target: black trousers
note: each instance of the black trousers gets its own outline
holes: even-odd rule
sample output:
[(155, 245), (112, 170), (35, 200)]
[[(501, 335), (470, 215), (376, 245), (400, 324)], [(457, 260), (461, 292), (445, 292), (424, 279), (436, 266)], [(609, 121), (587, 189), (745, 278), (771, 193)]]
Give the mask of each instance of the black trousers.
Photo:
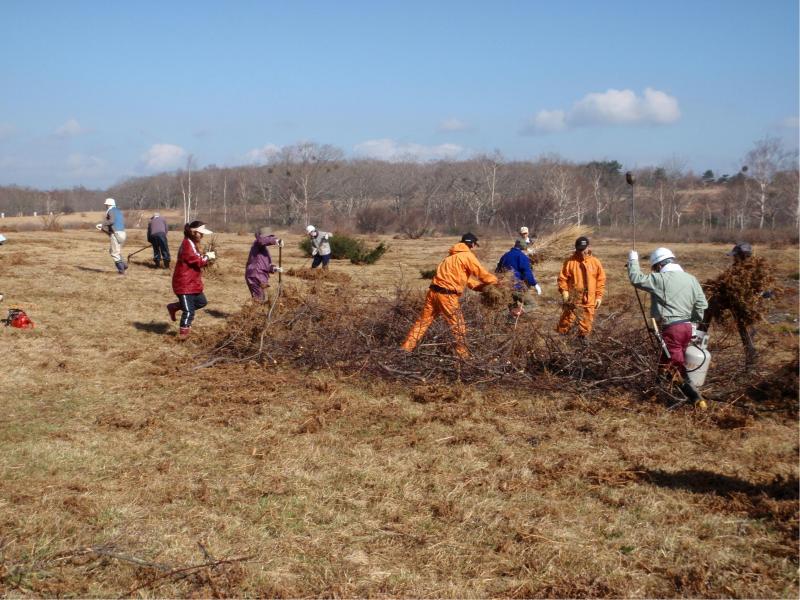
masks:
[(208, 302), (203, 292), (198, 294), (188, 294), (178, 295), (178, 300), (182, 313), (180, 321), (180, 327), (183, 328), (190, 327), (194, 319), (196, 310), (204, 308)]
[(150, 236), (150, 242), (153, 248), (154, 261), (170, 261), (170, 256), (166, 234), (162, 233), (157, 233)]

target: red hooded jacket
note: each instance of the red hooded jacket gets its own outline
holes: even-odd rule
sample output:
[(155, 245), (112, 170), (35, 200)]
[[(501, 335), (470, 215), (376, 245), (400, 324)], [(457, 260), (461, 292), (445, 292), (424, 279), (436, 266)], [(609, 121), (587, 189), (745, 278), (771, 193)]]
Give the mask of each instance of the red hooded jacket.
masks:
[(208, 259), (201, 255), (198, 251), (194, 243), (188, 238), (184, 238), (179, 250), (176, 264), (172, 280), (173, 291), (177, 295), (202, 293), (204, 288), (201, 273), (201, 269), (208, 264)]

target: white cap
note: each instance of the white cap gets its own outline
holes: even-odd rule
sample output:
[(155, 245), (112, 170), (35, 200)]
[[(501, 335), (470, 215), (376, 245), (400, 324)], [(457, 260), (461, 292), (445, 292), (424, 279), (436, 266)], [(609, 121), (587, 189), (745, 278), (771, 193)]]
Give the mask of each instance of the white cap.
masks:
[(313, 225), (310, 225), (306, 226), (306, 232), (310, 234), (312, 232), (316, 230), (316, 229)]
[(204, 224), (192, 229), (192, 231), (195, 231), (204, 235), (212, 234), (214, 233), (210, 229), (206, 228), (205, 224)]
[(529, 233), (529, 228), (526, 226), (522, 226), (519, 231), (520, 234), (525, 235)]
[(110, 206), (112, 207), (116, 206), (116, 203), (114, 199), (112, 198), (107, 198), (104, 203), (106, 206)]
[(650, 254), (650, 262), (651, 266), (655, 265), (665, 260), (670, 258), (674, 259), (675, 255), (667, 248), (663, 247), (659, 247)]

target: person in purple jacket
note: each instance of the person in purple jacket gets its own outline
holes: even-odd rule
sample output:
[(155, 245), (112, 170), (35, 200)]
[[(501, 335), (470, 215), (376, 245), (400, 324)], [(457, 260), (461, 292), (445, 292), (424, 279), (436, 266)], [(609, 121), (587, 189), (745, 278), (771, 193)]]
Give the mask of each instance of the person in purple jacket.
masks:
[(273, 264), (269, 251), (268, 246), (274, 245), (283, 246), (283, 240), (269, 234), (269, 227), (261, 227), (255, 235), (255, 240), (250, 250), (245, 273), (245, 280), (253, 299), (259, 302), (264, 302), (264, 288), (268, 286), (270, 274), (283, 271), (280, 267)]

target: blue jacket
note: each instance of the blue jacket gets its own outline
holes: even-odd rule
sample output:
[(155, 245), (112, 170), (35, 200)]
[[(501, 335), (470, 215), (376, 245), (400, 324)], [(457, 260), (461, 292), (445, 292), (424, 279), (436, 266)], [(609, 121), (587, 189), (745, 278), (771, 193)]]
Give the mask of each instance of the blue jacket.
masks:
[(115, 207), (110, 207), (106, 213), (106, 222), (112, 226), (114, 232), (124, 232), (125, 230), (124, 217), (122, 212), (119, 208)]
[(533, 286), (537, 285), (537, 281), (531, 267), (530, 260), (524, 251), (516, 247), (514, 247), (503, 255), (500, 259), (495, 272), (513, 271), (516, 279), (527, 284), (529, 286)]

